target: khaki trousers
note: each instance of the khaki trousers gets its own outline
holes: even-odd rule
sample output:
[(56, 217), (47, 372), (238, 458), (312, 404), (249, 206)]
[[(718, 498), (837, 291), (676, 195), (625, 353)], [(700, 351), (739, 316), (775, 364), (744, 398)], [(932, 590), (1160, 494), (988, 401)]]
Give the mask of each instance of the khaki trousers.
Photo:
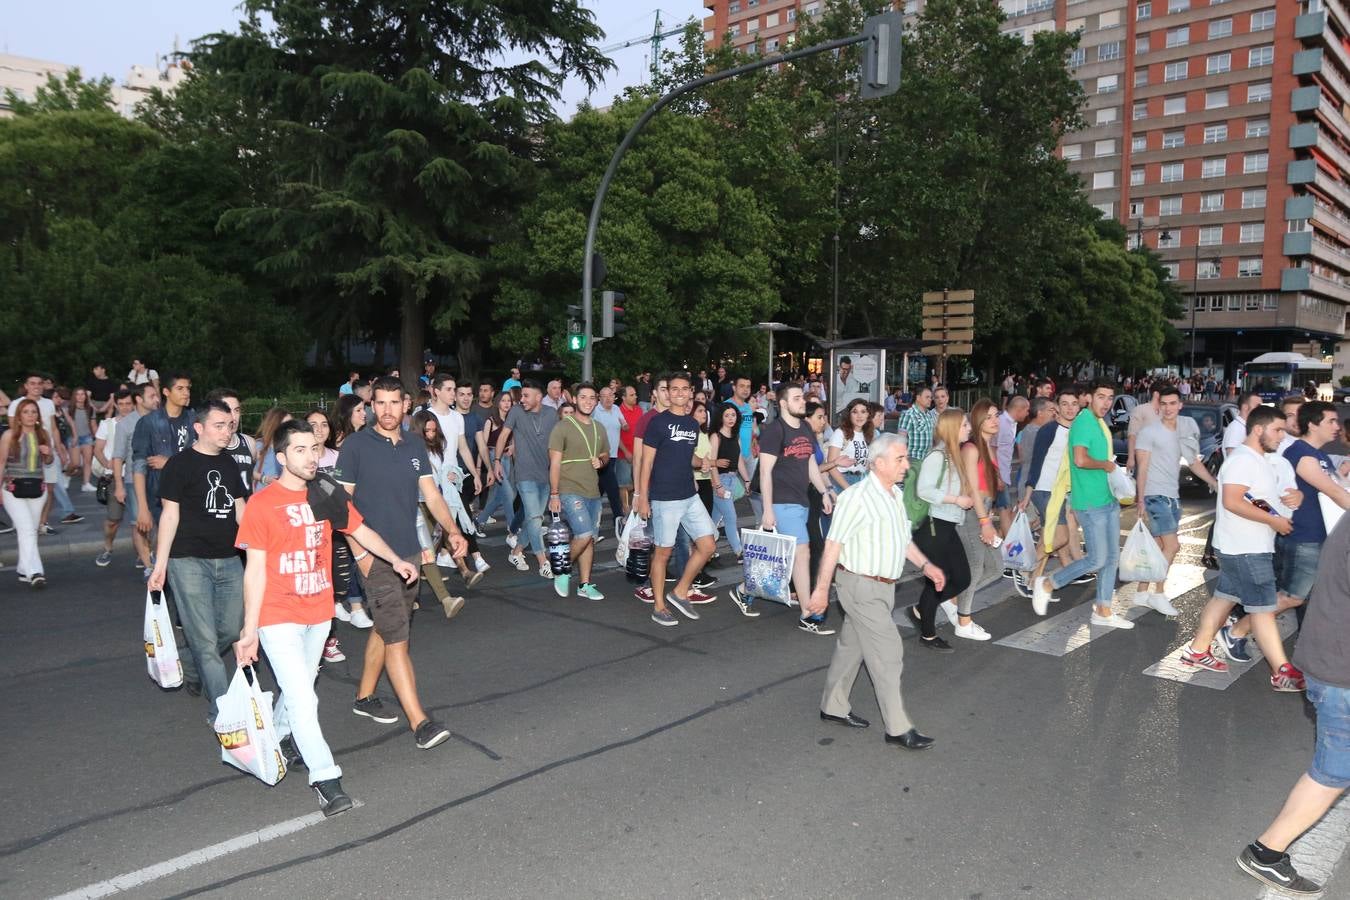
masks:
[(900, 635), (891, 617), (895, 595), (895, 585), (888, 585), (839, 569), (835, 580), (841, 605), (846, 613), (828, 672), (820, 708), (828, 715), (845, 716), (850, 710), (850, 694), (861, 664), (866, 664), (888, 735), (901, 735), (914, 727), (904, 708), (900, 688), (903, 652)]

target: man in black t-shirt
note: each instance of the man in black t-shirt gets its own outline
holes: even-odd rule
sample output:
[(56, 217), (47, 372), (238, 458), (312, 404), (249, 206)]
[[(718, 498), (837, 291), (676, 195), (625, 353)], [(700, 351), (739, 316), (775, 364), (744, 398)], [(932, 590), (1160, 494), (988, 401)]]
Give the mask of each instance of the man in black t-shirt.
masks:
[(91, 405), (97, 415), (101, 417), (111, 415), (112, 398), (117, 386), (113, 380), (107, 377), (106, 367), (101, 364), (97, 364), (92, 367), (92, 374), (86, 380), (84, 385), (90, 396)]
[(159, 477), (159, 498), (162, 504), (156, 561), (148, 582), (151, 591), (163, 590), (166, 580), (172, 590), (187, 642), (214, 720), (218, 698), (226, 692), (231, 677), (221, 656), (231, 648), (243, 626), (243, 568), (234, 543), (249, 489), (239, 482), (234, 460), (223, 452), (234, 434), (230, 407), (217, 400), (206, 402), (193, 426), (197, 441), (167, 461)]
[[(813, 487), (822, 494), (822, 510), (826, 516), (832, 511), (834, 493), (820, 473), (815, 454), (817, 443), (814, 433), (804, 422), (806, 402), (801, 383), (783, 384), (778, 390), (779, 416), (762, 429), (760, 437), (759, 478), (763, 503), (762, 528), (793, 537), (796, 542), (792, 580), (799, 602), (810, 596), (809, 547), (808, 520), (810, 499), (808, 493)], [(832, 635), (836, 629), (824, 627), (825, 613), (799, 618), (798, 628), (811, 634)], [(753, 599), (738, 588), (733, 590), (732, 598), (746, 613)]]

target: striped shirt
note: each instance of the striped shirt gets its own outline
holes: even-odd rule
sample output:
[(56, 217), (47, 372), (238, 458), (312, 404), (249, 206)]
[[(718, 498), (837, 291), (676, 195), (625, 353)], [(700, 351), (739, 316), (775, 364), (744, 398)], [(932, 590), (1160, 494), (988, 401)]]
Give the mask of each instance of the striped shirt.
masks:
[(892, 579), (900, 579), (905, 563), (905, 556), (912, 534), (903, 503), (903, 492), (898, 484), (887, 491), (873, 473), (844, 490), (839, 497), (831, 518), (828, 539), (842, 545), (839, 564), (855, 574)]
[(924, 459), (931, 449), (933, 434), (938, 415), (935, 409), (923, 410), (915, 403), (900, 416), (898, 428), (908, 433), (908, 455), (910, 460), (916, 464)]

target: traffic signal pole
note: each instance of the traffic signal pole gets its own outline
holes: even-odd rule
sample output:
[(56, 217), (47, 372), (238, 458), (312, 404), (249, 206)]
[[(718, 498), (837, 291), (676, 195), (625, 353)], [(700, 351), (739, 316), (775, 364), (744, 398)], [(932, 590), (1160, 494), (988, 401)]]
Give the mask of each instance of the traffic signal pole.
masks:
[(666, 93), (645, 110), (629, 130), (614, 153), (597, 189), (590, 213), (584, 247), (582, 284), (583, 330), (587, 337), (582, 360), (582, 381), (590, 381), (593, 376), (593, 277), (595, 245), (603, 202), (622, 159), (637, 136), (655, 115), (677, 98), (700, 87), (757, 70), (865, 42), (869, 44), (863, 65), (862, 94), (864, 98), (886, 95), (899, 88), (901, 19), (899, 12), (892, 11), (869, 17), (862, 33), (825, 42), (790, 52), (764, 58), (686, 82)]

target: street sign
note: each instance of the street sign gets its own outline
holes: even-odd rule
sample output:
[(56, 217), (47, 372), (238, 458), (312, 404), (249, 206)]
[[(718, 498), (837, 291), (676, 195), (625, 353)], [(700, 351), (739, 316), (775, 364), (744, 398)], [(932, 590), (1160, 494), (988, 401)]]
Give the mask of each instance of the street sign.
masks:
[(935, 317), (931, 318), (925, 316), (922, 323), (923, 329), (969, 329), (974, 327), (974, 316)]
[(934, 344), (926, 345), (922, 348), (922, 352), (926, 355), (935, 356), (966, 356), (973, 355), (973, 345), (968, 343), (962, 344)]
[(924, 331), (921, 338), (925, 341), (971, 343), (974, 338), (974, 330), (968, 329), (964, 330), (946, 330)]
[(960, 303), (971, 303), (974, 299), (974, 291), (970, 289), (965, 290), (937, 291), (923, 292), (922, 297), (923, 304)]
[(975, 312), (974, 303), (962, 302), (964, 303), (956, 303), (929, 305), (923, 305), (922, 312), (924, 317), (938, 317), (973, 316)]

